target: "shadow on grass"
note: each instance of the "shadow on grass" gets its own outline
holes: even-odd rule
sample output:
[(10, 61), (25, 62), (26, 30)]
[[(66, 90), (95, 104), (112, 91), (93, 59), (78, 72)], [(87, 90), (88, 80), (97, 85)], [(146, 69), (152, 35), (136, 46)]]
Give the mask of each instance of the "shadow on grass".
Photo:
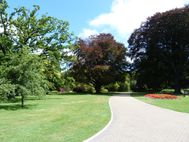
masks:
[(81, 95), (87, 95), (102, 96), (127, 96), (132, 94), (133, 95), (137, 95), (141, 96), (145, 94), (144, 92), (110, 92), (106, 93), (93, 93), (95, 94), (89, 93), (59, 93), (55, 95), (74, 95), (72, 96), (76, 95), (74, 96)]
[(19, 104), (0, 104), (0, 110), (6, 110), (10, 111), (23, 110), (34, 108), (36, 105), (32, 104), (27, 104), (23, 107)]
[[(46, 97), (45, 96), (41, 97), (35, 96), (29, 96), (25, 98), (25, 101), (40, 100), (42, 100)], [(5, 103), (11, 103), (15, 104), (16, 103), (20, 103), (21, 102), (21, 98), (22, 97), (18, 96), (13, 99), (3, 103), (7, 104)]]
[(137, 97), (141, 97), (145, 95), (145, 94), (149, 94), (146, 92), (132, 92), (131, 91), (130, 96)]
[(55, 92), (57, 93), (52, 92), (54, 93), (49, 94), (49, 96), (54, 95), (61, 95), (70, 96), (70, 95), (74, 96), (85, 95), (85, 96), (90, 95), (98, 95), (101, 96), (99, 95), (104, 96), (113, 96), (115, 93), (110, 92), (112, 93), (63, 93)]

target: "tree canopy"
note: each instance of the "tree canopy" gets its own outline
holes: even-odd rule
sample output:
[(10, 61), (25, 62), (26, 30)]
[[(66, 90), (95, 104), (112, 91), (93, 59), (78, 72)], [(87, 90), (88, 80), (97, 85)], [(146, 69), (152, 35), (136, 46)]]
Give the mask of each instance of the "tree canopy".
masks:
[(181, 88), (186, 86), (189, 82), (188, 76), (189, 74), (189, 29), (189, 6), (184, 7), (175, 9), (161, 13), (157, 13), (153, 16), (148, 18), (146, 22), (142, 23), (140, 27), (133, 32), (128, 41), (130, 50), (130, 56), (133, 60), (133, 68), (136, 73), (137, 83), (137, 87), (141, 89), (154, 90), (158, 90), (165, 87), (173, 87), (177, 93), (180, 93)]
[(72, 73), (75, 79), (80, 82), (93, 84), (97, 92), (99, 92), (102, 86), (102, 85), (106, 85), (112, 82), (114, 82), (119, 81), (125, 79), (124, 74), (126, 70), (127, 63), (126, 58), (126, 49), (124, 45), (116, 41), (112, 35), (110, 34), (101, 34), (93, 36), (92, 36), (87, 39), (83, 40), (81, 39), (77, 42), (78, 48), (75, 52), (77, 59), (72, 68)]
[(1, 87), (0, 95), (4, 98), (9, 98), (9, 96), (20, 95), (22, 96), (22, 101), (26, 94), (37, 94), (41, 95), (45, 93), (48, 89), (56, 89), (61, 87), (63, 81), (61, 77), (61, 65), (62, 61), (65, 61), (65, 49), (71, 49), (72, 43), (74, 39), (73, 34), (69, 30), (69, 25), (67, 21), (59, 20), (53, 17), (45, 15), (39, 16), (38, 13), (40, 6), (34, 5), (32, 10), (29, 10), (24, 7), (15, 8), (13, 12), (7, 12), (8, 6), (7, 2), (4, 0), (0, 4), (0, 30), (1, 28), (0, 37), (0, 60), (1, 58), (0, 67), (1, 71), (0, 72), (1, 79), (0, 80), (0, 89)]

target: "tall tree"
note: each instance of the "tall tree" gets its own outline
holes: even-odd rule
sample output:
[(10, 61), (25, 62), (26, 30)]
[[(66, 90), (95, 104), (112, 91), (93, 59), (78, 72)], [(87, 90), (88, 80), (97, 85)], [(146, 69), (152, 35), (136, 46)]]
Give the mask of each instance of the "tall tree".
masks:
[(72, 72), (76, 81), (80, 82), (89, 83), (93, 84), (96, 90), (96, 92), (99, 92), (102, 86), (102, 85), (106, 85), (112, 82), (114, 82), (119, 81), (124, 79), (124, 74), (126, 70), (126, 64), (127, 66), (126, 57), (126, 49), (123, 44), (116, 42), (114, 38), (111, 34), (102, 34), (98, 35), (92, 36), (85, 40), (79, 40), (77, 44), (79, 47), (76, 51), (77, 60), (74, 65), (73, 63)]
[(72, 42), (73, 38), (73, 34), (69, 32), (69, 26), (68, 22), (64, 21), (45, 15), (41, 16), (37, 15), (40, 8), (36, 6), (31, 10), (26, 9), (25, 7), (17, 8), (12, 12), (7, 12), (8, 5), (6, 0), (2, 0), (2, 3), (0, 3), (0, 61), (0, 94), (1, 98), (11, 98), (11, 96), (20, 95), (22, 99), (22, 107), (24, 104), (24, 99), (27, 94), (35, 95), (40, 95), (45, 94), (47, 88), (46, 84), (48, 79), (48, 84), (52, 84), (53, 87), (58, 88), (62, 81), (61, 76), (61, 67), (60, 65), (63, 60), (65, 56), (65, 49), (70, 49)]
[[(16, 8), (12, 13), (8, 14), (7, 10), (8, 6), (5, 0), (3, 0), (1, 6), (0, 21), (0, 25), (3, 31), (0, 35), (1, 36), (0, 41), (0, 48), (3, 53), (10, 51), (16, 53), (20, 52), (23, 48), (27, 47), (31, 54), (39, 54), (41, 58), (46, 66), (44, 66), (47, 78), (53, 89), (55, 89), (61, 86), (61, 75), (56, 75), (61, 73), (61, 64), (65, 58), (65, 49), (70, 49), (72, 42), (74, 38), (73, 34), (69, 32), (69, 26), (68, 22), (61, 20), (55, 18), (47, 15), (37, 16), (40, 8), (39, 6), (35, 5), (33, 9), (29, 10), (24, 7)], [(11, 44), (14, 45), (15, 46), (11, 46)]]
[(158, 13), (153, 16), (148, 18), (146, 22), (142, 23), (141, 27), (135, 30), (128, 41), (129, 45), (131, 58), (133, 59), (133, 66), (136, 72), (137, 79), (137, 83), (139, 87), (156, 90), (160, 89), (164, 87), (169, 86), (174, 88), (176, 93), (181, 93), (181, 88), (185, 86), (188, 82), (189, 68), (189, 59), (188, 61), (189, 55), (189, 6), (184, 6), (186, 7), (174, 9), (163, 13)]

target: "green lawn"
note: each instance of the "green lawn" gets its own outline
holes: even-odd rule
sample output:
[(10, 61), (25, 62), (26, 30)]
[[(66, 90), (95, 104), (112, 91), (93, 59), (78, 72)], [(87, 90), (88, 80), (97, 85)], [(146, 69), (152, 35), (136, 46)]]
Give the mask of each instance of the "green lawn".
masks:
[(22, 109), (21, 110), (20, 105), (14, 104), (5, 103), (0, 105), (0, 141), (3, 142), (79, 142), (91, 136), (97, 132), (105, 126), (108, 122), (110, 118), (110, 113), (108, 103), (109, 96), (101, 95), (50, 95), (41, 100), (33, 100), (31, 99), (26, 101), (26, 108)]
[(158, 99), (153, 99), (144, 97), (144, 94), (146, 93), (131, 93), (131, 97), (132, 96), (144, 102), (154, 105), (165, 108), (181, 112), (184, 112), (189, 113), (189, 96), (183, 97), (184, 96), (179, 96), (179, 98), (174, 100)]

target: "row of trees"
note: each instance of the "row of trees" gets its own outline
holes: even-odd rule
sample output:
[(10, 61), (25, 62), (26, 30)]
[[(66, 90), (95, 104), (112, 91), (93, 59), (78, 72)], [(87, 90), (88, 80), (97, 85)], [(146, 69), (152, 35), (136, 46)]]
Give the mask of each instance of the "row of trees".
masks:
[(140, 27), (133, 32), (128, 41), (129, 56), (132, 60), (132, 62), (129, 66), (126, 60), (126, 48), (121, 44), (115, 41), (111, 35), (107, 34), (101, 34), (97, 36), (93, 36), (85, 40), (79, 40), (77, 44), (79, 48), (76, 52), (77, 60), (74, 64), (71, 70), (75, 79), (80, 82), (86, 83), (89, 82), (93, 85), (98, 93), (102, 86), (115, 81), (124, 81), (124, 77), (126, 74), (130, 74), (130, 76), (134, 76), (134, 80), (129, 82), (136, 82), (134, 89), (138, 91), (159, 91), (165, 88), (174, 88), (176, 93), (181, 93), (181, 89), (189, 87), (189, 5), (184, 7), (175, 9), (161, 13), (157, 13), (153, 16), (148, 18), (146, 22), (143, 22)]
[[(36, 16), (40, 6), (34, 6), (31, 11), (23, 7), (15, 9), (12, 13), (7, 13), (8, 3), (4, 0), (0, 5), (0, 65), (0, 97), (5, 100), (15, 98), (16, 95), (21, 97), (23, 107), (25, 95), (42, 95), (52, 90), (57, 90), (61, 87), (75, 89), (76, 91), (80, 90), (87, 85), (93, 88), (91, 92), (99, 92), (103, 89), (116, 90), (128, 90), (131, 83), (133, 89), (142, 90), (158, 91), (164, 88), (174, 88), (176, 93), (180, 93), (181, 89), (189, 86), (189, 26), (189, 6), (183, 8), (175, 9), (162, 13), (158, 13), (153, 16), (148, 18), (146, 22), (142, 23), (140, 27), (133, 32), (128, 41), (129, 45), (129, 50), (122, 44), (116, 41), (111, 34), (101, 34), (92, 36), (87, 39), (78, 39), (74, 38), (73, 34), (69, 32), (69, 23), (46, 15)], [(132, 58), (132, 64), (127, 62), (128, 57)], [(63, 67), (67, 68), (66, 72), (62, 72)]]

